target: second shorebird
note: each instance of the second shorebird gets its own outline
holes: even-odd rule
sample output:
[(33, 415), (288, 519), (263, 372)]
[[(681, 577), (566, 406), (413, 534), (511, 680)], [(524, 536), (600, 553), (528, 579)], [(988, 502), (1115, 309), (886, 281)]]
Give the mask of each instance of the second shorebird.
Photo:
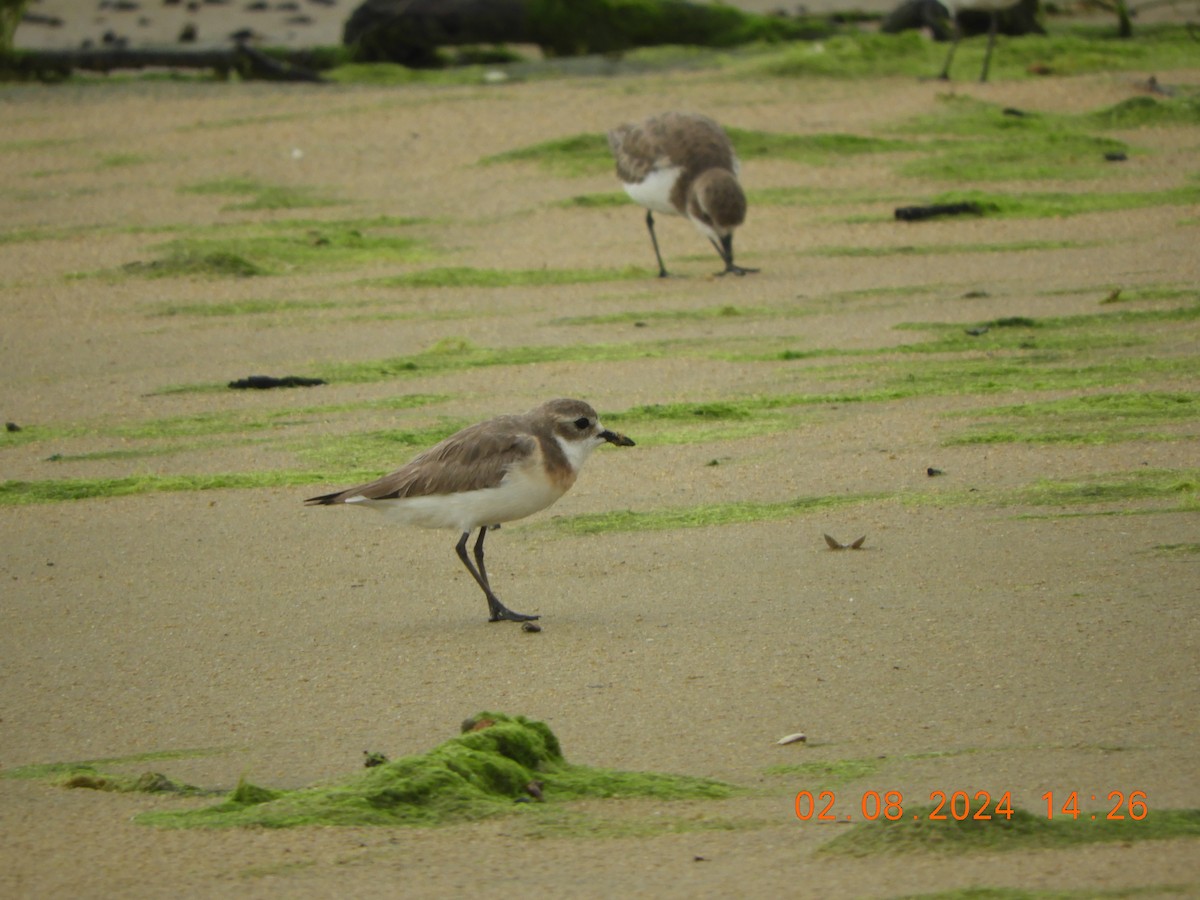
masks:
[[(430, 448), (399, 469), (371, 482), (304, 501), (312, 505), (344, 504), (376, 509), (402, 524), (431, 528), (453, 528), (462, 534), (455, 547), (459, 557), (487, 598), (490, 621), (528, 621), (539, 617), (515, 612), (504, 606), (491, 588), (484, 563), (483, 543), (488, 529), (532, 514), (553, 504), (573, 485), (585, 460), (595, 448), (607, 442), (620, 446), (634, 446), (632, 439), (602, 427), (593, 408), (579, 399), (550, 400), (524, 414), (502, 416), (467, 427)], [(472, 529), (479, 528), (472, 565), (466, 546)]]
[(989, 19), (988, 41), (979, 81), (983, 83), (987, 81), (991, 57), (996, 41), (999, 22), (998, 16), (1001, 11), (1008, 9), (1016, 4), (1016, 0), (935, 0), (936, 4), (947, 10), (953, 31), (951, 45), (947, 54), (939, 80), (950, 81), (950, 66), (962, 36), (962, 29), (958, 13), (965, 11), (987, 12)]
[(667, 277), (654, 230), (653, 212), (685, 216), (710, 240), (725, 263), (725, 269), (720, 274), (744, 275), (758, 270), (735, 265), (733, 254), (733, 231), (745, 221), (747, 205), (745, 195), (737, 179), (739, 163), (727, 135), (714, 120), (701, 115), (669, 111), (634, 124), (623, 124), (608, 132), (608, 141), (616, 161), (617, 173), (630, 197), (647, 210), (646, 221), (658, 263), (660, 277)]

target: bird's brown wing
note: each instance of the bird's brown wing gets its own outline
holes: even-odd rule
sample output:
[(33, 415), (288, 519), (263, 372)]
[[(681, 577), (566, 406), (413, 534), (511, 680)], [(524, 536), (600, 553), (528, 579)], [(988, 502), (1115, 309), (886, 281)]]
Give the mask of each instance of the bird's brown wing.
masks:
[(716, 122), (705, 116), (671, 111), (634, 124), (622, 124), (608, 132), (609, 145), (616, 159), (618, 176), (627, 183), (638, 183), (657, 169), (672, 165), (672, 161), (688, 159), (697, 173), (709, 168), (722, 168), (737, 172), (738, 165), (733, 148), (726, 134)]
[(497, 486), (512, 465), (533, 455), (538, 447), (535, 438), (517, 424), (517, 417), (503, 417), (463, 429), (418, 456), (404, 466), (371, 482), (331, 494), (313, 498), (305, 502), (327, 504), (340, 503), (358, 497), (374, 500), (449, 494)]
[(656, 135), (646, 127), (647, 123), (623, 124), (609, 131), (608, 138), (610, 147), (616, 160), (617, 175), (624, 182), (634, 184), (639, 183), (658, 167), (664, 158), (663, 149)]

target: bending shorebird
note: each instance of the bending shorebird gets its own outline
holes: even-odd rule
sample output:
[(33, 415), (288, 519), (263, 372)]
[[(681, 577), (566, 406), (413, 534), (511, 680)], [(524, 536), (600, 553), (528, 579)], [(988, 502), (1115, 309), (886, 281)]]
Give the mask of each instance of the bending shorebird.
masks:
[[(429, 528), (455, 528), (461, 535), (455, 551), (488, 599), (489, 621), (528, 621), (539, 617), (510, 611), (492, 591), (484, 564), (484, 538), (489, 529), (549, 507), (573, 485), (585, 460), (596, 447), (606, 442), (621, 446), (635, 446), (630, 438), (602, 427), (592, 406), (580, 400), (554, 399), (520, 415), (506, 415), (467, 427), (422, 453), (406, 465), (374, 481), (348, 489), (308, 499), (304, 502), (317, 505), (352, 504), (379, 510), (400, 523)], [(466, 552), (471, 530), (480, 529), (474, 548), (474, 566)]]
[(669, 112), (632, 124), (623, 124), (608, 132), (608, 141), (616, 161), (617, 173), (630, 197), (647, 210), (646, 221), (659, 267), (659, 277), (667, 277), (654, 229), (654, 212), (686, 216), (704, 236), (710, 240), (726, 265), (721, 275), (729, 273), (739, 275), (759, 271), (735, 265), (733, 257), (733, 230), (744, 222), (747, 208), (745, 195), (737, 179), (739, 163), (728, 137), (716, 122), (702, 115)]

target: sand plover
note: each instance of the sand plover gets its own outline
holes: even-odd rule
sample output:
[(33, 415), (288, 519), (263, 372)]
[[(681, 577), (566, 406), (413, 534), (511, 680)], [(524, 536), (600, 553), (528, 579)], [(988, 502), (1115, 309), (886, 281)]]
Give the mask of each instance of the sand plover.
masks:
[(717, 123), (705, 116), (669, 111), (634, 124), (622, 124), (608, 132), (608, 141), (616, 161), (617, 173), (630, 197), (647, 210), (646, 222), (659, 266), (659, 277), (667, 276), (654, 231), (654, 212), (685, 216), (712, 242), (727, 267), (720, 274), (732, 273), (741, 275), (758, 270), (734, 265), (732, 244), (733, 230), (744, 222), (747, 208), (745, 195), (737, 180), (739, 163), (728, 137)]
[[(504, 606), (492, 590), (485, 570), (483, 544), (488, 529), (532, 514), (553, 504), (573, 485), (585, 460), (596, 447), (606, 442), (621, 446), (635, 446), (630, 438), (602, 427), (593, 408), (581, 400), (556, 398), (520, 415), (504, 415), (463, 429), (424, 452), (404, 466), (371, 482), (304, 501), (313, 505), (353, 504), (381, 511), (398, 523), (430, 528), (454, 528), (461, 534), (456, 552), (487, 598), (490, 621), (529, 621), (539, 616), (517, 613)], [(474, 548), (474, 566), (467, 554), (467, 542), (473, 529), (480, 529)]]

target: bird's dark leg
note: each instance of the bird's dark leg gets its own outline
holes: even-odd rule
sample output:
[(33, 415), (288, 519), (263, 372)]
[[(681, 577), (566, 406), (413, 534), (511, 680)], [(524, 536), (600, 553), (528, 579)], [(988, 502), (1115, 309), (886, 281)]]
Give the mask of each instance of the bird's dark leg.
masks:
[(979, 82), (983, 83), (987, 81), (990, 59), (996, 39), (998, 27), (998, 11), (992, 10), (990, 16), (989, 35), (985, 58)]
[(473, 566), (467, 553), (466, 545), (470, 535), (469, 531), (462, 534), (456, 546), (456, 551), (461, 561), (471, 574), (485, 594), (489, 608), (489, 621), (525, 621), (536, 620), (538, 616), (518, 613), (508, 609), (496, 596), (490, 587), (485, 568), (483, 545), (488, 526), (482, 526), (474, 548), (475, 566)]
[(668, 274), (663, 263), (659, 249), (654, 228), (654, 222), (651, 210), (647, 210), (646, 218), (646, 222), (652, 242), (659, 268), (659, 278), (666, 278)]
[(961, 37), (961, 30), (956, 16), (951, 12), (951, 23), (953, 27), (953, 35), (950, 48), (946, 57), (942, 71), (938, 78), (944, 81), (949, 81), (950, 77), (949, 73), (952, 60)]
[(726, 263), (726, 268), (721, 272), (717, 273), (718, 277), (731, 273), (740, 276), (750, 273), (757, 273), (759, 269), (741, 267), (733, 263), (732, 235), (727, 235), (720, 244), (711, 238), (710, 239), (721, 258)]

